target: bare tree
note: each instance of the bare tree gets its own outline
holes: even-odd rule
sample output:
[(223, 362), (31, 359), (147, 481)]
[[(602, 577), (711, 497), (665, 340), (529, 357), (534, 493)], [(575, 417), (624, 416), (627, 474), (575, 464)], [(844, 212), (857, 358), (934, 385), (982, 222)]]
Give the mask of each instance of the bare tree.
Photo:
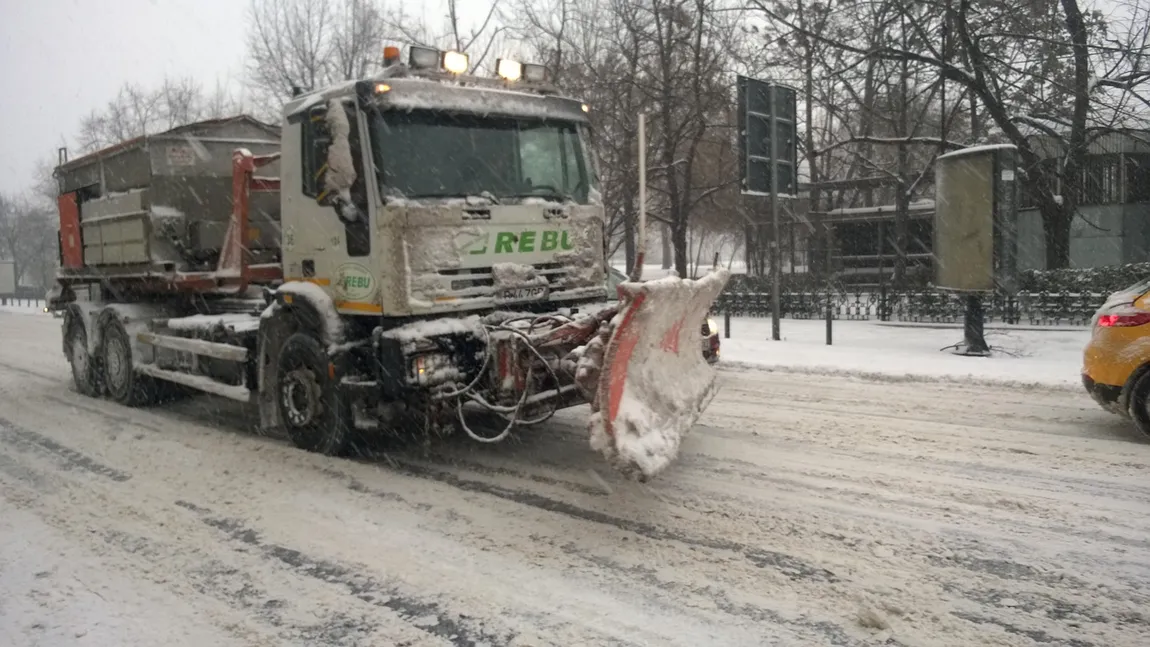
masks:
[(17, 284), (30, 284), (36, 287), (45, 288), (51, 283), (56, 265), (57, 235), (51, 211), (46, 208), (43, 202), (24, 197), (0, 194), (0, 258), (14, 261)]
[(204, 119), (230, 116), (242, 111), (242, 104), (222, 85), (218, 84), (211, 94), (207, 94), (199, 83), (189, 78), (175, 79), (168, 78), (157, 89), (148, 89), (132, 83), (125, 84), (104, 108), (92, 111), (82, 119), (77, 137), (81, 151), (89, 152), (139, 136), (171, 129), (180, 125)]
[(735, 177), (716, 178), (709, 182), (701, 182), (699, 151), (709, 139), (729, 129), (730, 83), (724, 54), (735, 31), (734, 25), (709, 0), (653, 0), (650, 4), (636, 5), (619, 0), (617, 4), (627, 17), (624, 24), (636, 35), (645, 51), (635, 82), (652, 104), (652, 158), (658, 164), (652, 171), (652, 190), (662, 198), (663, 208), (652, 215), (669, 226), (677, 273), (686, 276), (689, 262), (687, 239), (691, 218), (702, 203), (727, 186), (733, 185)]
[[(903, 28), (907, 37), (885, 43), (868, 43), (865, 38), (845, 38), (805, 27), (770, 4), (756, 0), (753, 4), (775, 23), (819, 41), (841, 53), (851, 67), (884, 65), (885, 61), (929, 71), (960, 90), (969, 107), (969, 132), (973, 138), (985, 133), (989, 121), (998, 137), (1018, 147), (1024, 180), (1043, 217), (1048, 268), (1065, 267), (1069, 262), (1070, 226), (1083, 190), (1085, 157), (1090, 144), (1102, 135), (1146, 122), (1144, 108), (1150, 107), (1150, 68), (1147, 64), (1150, 17), (1143, 3), (1128, 5), (1125, 13), (1106, 16), (1095, 10), (1084, 12), (1077, 1), (1008, 3), (1001, 0), (931, 0), (913, 3), (897, 0), (874, 3), (837, 3), (840, 16), (866, 25), (865, 11), (882, 11)], [(943, 23), (952, 36), (953, 51), (945, 51), (936, 35)]]
[(249, 9), (248, 68), (249, 80), (265, 109), (278, 108), (278, 103), (291, 95), (294, 89), (315, 88), (332, 81), (334, 50), (332, 43), (336, 29), (336, 18), (333, 4), (324, 0), (252, 0)]

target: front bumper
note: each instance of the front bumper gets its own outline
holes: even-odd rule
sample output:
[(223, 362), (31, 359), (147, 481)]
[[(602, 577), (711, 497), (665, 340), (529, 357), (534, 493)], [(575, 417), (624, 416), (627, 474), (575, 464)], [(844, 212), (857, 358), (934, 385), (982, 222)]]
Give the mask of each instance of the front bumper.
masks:
[(1123, 387), (1097, 383), (1088, 375), (1083, 373), (1082, 378), (1084, 387), (1090, 396), (1103, 408), (1113, 413), (1128, 417), (1129, 411), (1124, 400)]

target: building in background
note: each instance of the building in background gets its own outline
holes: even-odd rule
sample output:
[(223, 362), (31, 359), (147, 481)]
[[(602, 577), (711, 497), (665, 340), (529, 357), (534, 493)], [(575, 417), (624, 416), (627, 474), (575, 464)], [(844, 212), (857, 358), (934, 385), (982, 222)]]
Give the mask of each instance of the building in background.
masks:
[[(1150, 261), (1150, 130), (1124, 134), (1114, 133), (1099, 138), (1090, 144), (1082, 177), (1077, 213), (1071, 227), (1070, 267), (1092, 267)], [(825, 190), (839, 193), (833, 204), (870, 203), (877, 205), (834, 208), (810, 214), (811, 222), (830, 228), (830, 252), (818, 244), (809, 245), (813, 267), (825, 266), (827, 261), (840, 283), (867, 287), (892, 282), (896, 251), (894, 240), (896, 213), (894, 205), (888, 202), (893, 182), (891, 178), (865, 178), (857, 180), (839, 180), (819, 184)], [(924, 183), (920, 196), (911, 202), (907, 212), (907, 277), (932, 276), (932, 254), (934, 201), (920, 197), (933, 193), (932, 183)], [(1019, 268), (1024, 269), (1045, 269), (1045, 243), (1042, 217), (1025, 189), (1020, 197), (1019, 228)], [(1036, 135), (1032, 140), (1050, 164), (1058, 163), (1056, 139)]]
[[(1099, 138), (1089, 145), (1086, 161), (1081, 171), (1080, 193), (1077, 197), (1078, 211), (1071, 225), (1070, 262), (1072, 267), (1092, 267), (1150, 261), (1150, 131), (1140, 131), (1129, 134), (1112, 133)], [(1041, 215), (1035, 207), (1033, 200), (1024, 190), (1021, 197), (1021, 210), (1019, 214), (1019, 266), (1024, 269), (1045, 269), (1045, 244)], [(1050, 163), (1057, 163), (1057, 142), (1049, 137), (1037, 136), (1032, 139)]]

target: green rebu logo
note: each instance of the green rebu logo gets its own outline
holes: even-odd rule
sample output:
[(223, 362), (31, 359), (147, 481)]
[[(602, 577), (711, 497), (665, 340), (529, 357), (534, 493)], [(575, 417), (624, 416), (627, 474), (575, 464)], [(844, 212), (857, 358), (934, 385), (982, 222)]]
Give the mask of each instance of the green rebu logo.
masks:
[(374, 280), (370, 271), (365, 267), (356, 263), (345, 263), (337, 269), (334, 285), (334, 291), (341, 297), (350, 301), (365, 301), (371, 298), (375, 290)]
[[(560, 251), (571, 251), (574, 247), (567, 230), (523, 230), (519, 231), (489, 231), (463, 246), (471, 255), (494, 254), (509, 254)], [(494, 232), (494, 241), (491, 240)]]

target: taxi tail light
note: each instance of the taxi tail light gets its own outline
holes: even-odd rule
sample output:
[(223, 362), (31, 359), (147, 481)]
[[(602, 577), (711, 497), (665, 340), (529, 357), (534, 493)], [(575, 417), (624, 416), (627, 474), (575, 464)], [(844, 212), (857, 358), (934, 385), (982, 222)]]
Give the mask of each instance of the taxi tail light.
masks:
[(1100, 315), (1098, 318), (1098, 325), (1102, 327), (1132, 327), (1150, 324), (1150, 312), (1139, 312), (1141, 313), (1121, 314), (1112, 314)]

